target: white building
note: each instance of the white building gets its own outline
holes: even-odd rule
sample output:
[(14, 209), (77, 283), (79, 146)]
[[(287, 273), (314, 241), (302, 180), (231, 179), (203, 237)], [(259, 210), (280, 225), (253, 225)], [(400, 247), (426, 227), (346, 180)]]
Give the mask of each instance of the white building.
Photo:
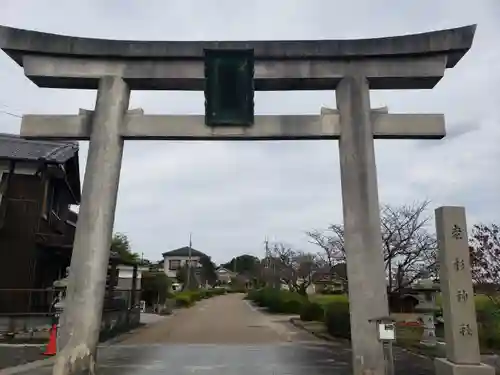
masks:
[(191, 252), (189, 247), (186, 246), (181, 248), (163, 253), (164, 265), (164, 271), (166, 275), (170, 278), (175, 279), (177, 274), (178, 269), (183, 267), (189, 260), (191, 257), (191, 265), (194, 269), (201, 266), (200, 262), (201, 258), (207, 256), (207, 255), (195, 249), (191, 248)]
[[(118, 279), (116, 289), (123, 290), (132, 290), (133, 284), (133, 266), (123, 265), (117, 265), (118, 275)], [(135, 289), (139, 291), (141, 288), (142, 272), (146, 272), (150, 269), (147, 267), (137, 267), (137, 276)]]
[(231, 271), (223, 267), (219, 267), (216, 271), (218, 281), (223, 284), (229, 284), (232, 278), (237, 276), (237, 273)]

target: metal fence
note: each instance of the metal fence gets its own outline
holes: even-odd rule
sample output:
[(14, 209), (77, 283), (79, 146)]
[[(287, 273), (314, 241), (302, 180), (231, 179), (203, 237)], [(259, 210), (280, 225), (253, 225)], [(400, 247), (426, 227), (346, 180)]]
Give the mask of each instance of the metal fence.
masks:
[[(58, 299), (60, 289), (49, 288), (51, 289), (0, 289), (0, 316), (35, 316), (39, 315), (46, 316), (55, 314), (54, 306)], [(136, 291), (135, 300), (132, 298), (133, 294), (133, 290), (106, 290), (103, 309), (105, 311), (116, 311), (127, 310), (133, 307), (132, 304), (137, 305), (139, 304), (140, 291)]]

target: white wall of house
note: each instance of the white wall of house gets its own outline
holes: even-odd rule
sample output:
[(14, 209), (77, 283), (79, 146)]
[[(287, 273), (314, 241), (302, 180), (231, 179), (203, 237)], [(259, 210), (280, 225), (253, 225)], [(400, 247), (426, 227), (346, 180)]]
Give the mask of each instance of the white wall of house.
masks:
[[(177, 270), (185, 265), (188, 261), (190, 257), (184, 256), (164, 256), (164, 271), (168, 278), (176, 278)], [(198, 267), (200, 263), (200, 256), (191, 256), (192, 267)]]
[[(32, 174), (32, 175), (36, 173), (38, 167), (36, 163), (28, 162), (16, 161), (15, 166), (15, 173), (18, 174)], [(4, 160), (0, 160), (0, 173), (5, 172), (9, 172), (10, 168), (10, 161)]]
[[(133, 285), (133, 267), (125, 265), (117, 265), (118, 275), (118, 280), (117, 289), (122, 289), (131, 290)], [(136, 286), (136, 290), (140, 290), (141, 286), (142, 272), (148, 271), (148, 267), (138, 267), (137, 273)]]
[(236, 276), (236, 273), (232, 272), (231, 271), (221, 267), (216, 270), (217, 277), (220, 282), (225, 283), (229, 283), (231, 280), (231, 278)]

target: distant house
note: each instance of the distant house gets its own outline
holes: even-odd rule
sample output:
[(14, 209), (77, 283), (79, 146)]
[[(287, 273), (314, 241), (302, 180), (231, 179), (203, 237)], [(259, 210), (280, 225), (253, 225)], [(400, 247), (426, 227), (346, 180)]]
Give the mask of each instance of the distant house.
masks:
[(162, 255), (164, 259), (164, 272), (169, 278), (176, 279), (177, 271), (189, 262), (189, 259), (191, 259), (191, 267), (196, 268), (201, 266), (200, 262), (201, 258), (208, 256), (202, 252), (192, 248), (191, 249), (187, 246), (181, 248), (163, 253)]
[(228, 284), (231, 280), (232, 278), (236, 277), (237, 273), (231, 271), (223, 267), (219, 267), (216, 271), (217, 277), (218, 282), (221, 284)]
[(339, 276), (346, 273), (345, 264), (339, 264), (333, 267), (327, 266), (322, 268), (314, 272), (312, 276), (312, 283), (314, 286), (314, 292), (317, 293), (329, 292), (330, 293), (342, 293), (346, 292), (346, 281)]
[[(63, 277), (71, 259), (72, 247), (78, 214), (70, 209), (70, 205), (78, 205), (80, 201), (80, 179), (78, 154), (79, 148), (77, 143), (31, 140), (23, 139), (16, 135), (0, 134), (0, 252), (4, 262), (0, 263), (0, 290), (0, 305), (14, 311), (32, 308), (46, 298), (39, 293), (27, 293), (20, 290), (49, 288), (56, 279)], [(5, 289), (14, 289), (19, 290), (7, 293)]]

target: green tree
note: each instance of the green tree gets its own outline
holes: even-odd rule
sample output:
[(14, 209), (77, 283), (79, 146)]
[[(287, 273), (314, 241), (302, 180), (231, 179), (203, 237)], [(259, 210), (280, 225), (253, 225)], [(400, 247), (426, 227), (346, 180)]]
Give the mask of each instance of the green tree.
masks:
[(141, 283), (142, 291), (141, 295), (143, 300), (150, 306), (154, 304), (164, 304), (167, 297), (168, 297), (171, 287), (171, 283), (169, 279), (164, 272), (142, 272), (142, 278)]
[(187, 281), (187, 265), (182, 265), (184, 266), (179, 267), (176, 272), (176, 279), (178, 283), (183, 284)]
[[(199, 276), (195, 267), (189, 267), (185, 264), (177, 270), (176, 274), (176, 278), (178, 282), (182, 284), (182, 290), (195, 290), (199, 288)], [(188, 279), (188, 272), (190, 273), (190, 277)]]
[(114, 233), (111, 244), (111, 251), (117, 253), (123, 261), (130, 262), (140, 262), (140, 254), (132, 252), (130, 241), (126, 235), (122, 233)]
[(251, 275), (255, 275), (258, 271), (259, 267), (258, 268), (260, 260), (256, 257), (248, 254), (244, 254), (231, 259), (231, 261), (221, 265), (222, 267), (232, 271), (236, 271), (238, 273), (243, 273)]
[(201, 257), (200, 261), (201, 269), (201, 280), (203, 284), (208, 283), (208, 284), (214, 286), (217, 280), (216, 265), (212, 262), (211, 257), (207, 256), (203, 256), (205, 257)]

